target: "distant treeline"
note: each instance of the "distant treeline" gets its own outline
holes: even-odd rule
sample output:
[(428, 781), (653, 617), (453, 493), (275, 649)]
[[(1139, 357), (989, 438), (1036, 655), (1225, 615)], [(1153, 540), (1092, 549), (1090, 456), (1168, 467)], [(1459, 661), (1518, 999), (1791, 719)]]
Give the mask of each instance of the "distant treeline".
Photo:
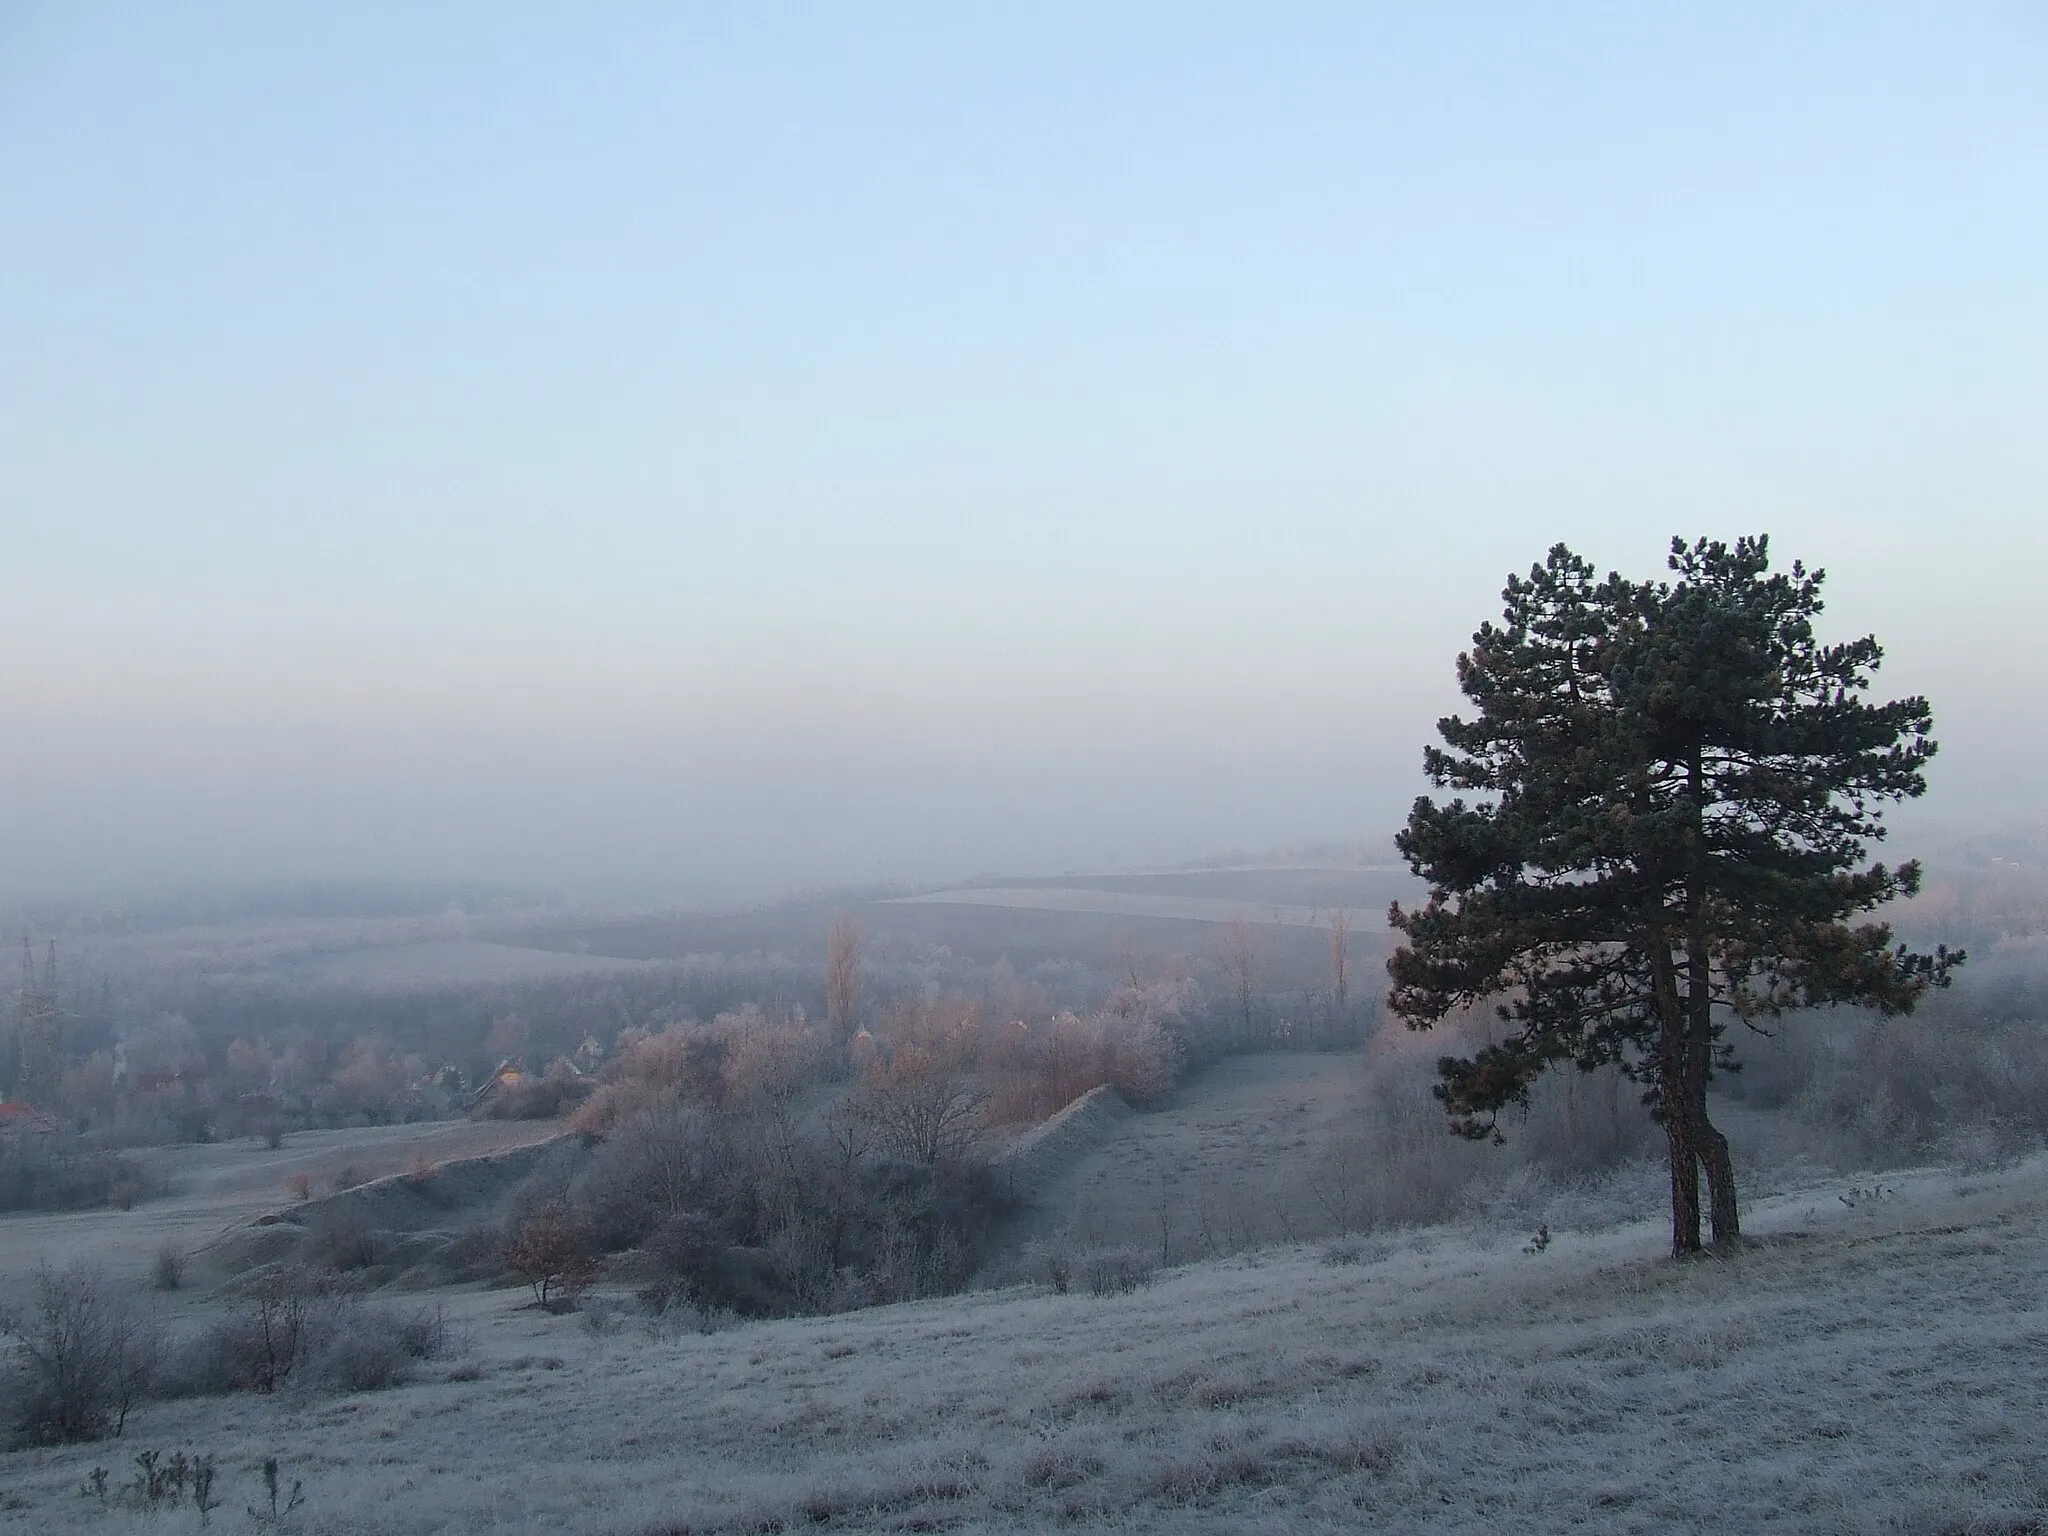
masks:
[[(256, 974), (168, 973), (116, 978), (65, 972), (62, 1081), (36, 1095), (69, 1133), (88, 1132), (109, 1145), (131, 1145), (439, 1117), (464, 1112), (469, 1095), (509, 1058), (534, 1077), (571, 1060), (588, 1071), (626, 1037), (751, 1012), (780, 1024), (824, 1021), (829, 1011), (825, 957), (707, 954), (581, 974), (381, 989)], [(858, 1007), (847, 1028), (941, 997), (965, 1000), (986, 1019), (1041, 1028), (1062, 1017), (1093, 1017), (1119, 992), (1165, 984), (1177, 998), (1170, 1023), (1178, 1059), (1194, 1067), (1236, 1052), (1272, 1049), (1341, 1049), (1361, 1044), (1378, 1018), (1375, 977), (1333, 974), (1327, 987), (1303, 985), (1299, 954), (1281, 965), (1276, 946), (1301, 939), (1237, 922), (1217, 927), (1210, 945), (1190, 954), (1120, 952), (1046, 958), (1020, 971), (1006, 959), (976, 959), (935, 944), (889, 944), (862, 960)], [(20, 1090), (20, 1053), (11, 1016), (0, 1027), (0, 1090)]]

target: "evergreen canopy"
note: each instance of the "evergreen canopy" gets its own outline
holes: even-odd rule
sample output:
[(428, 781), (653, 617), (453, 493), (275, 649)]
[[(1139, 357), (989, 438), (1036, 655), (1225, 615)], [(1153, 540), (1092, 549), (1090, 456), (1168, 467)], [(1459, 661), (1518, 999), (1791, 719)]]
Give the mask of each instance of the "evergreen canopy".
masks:
[(1397, 846), (1431, 890), (1422, 907), (1390, 913), (1406, 942), (1389, 961), (1391, 1007), (1415, 1030), (1491, 998), (1508, 1033), (1466, 1057), (1442, 1057), (1437, 1092), (1460, 1135), (1499, 1138), (1498, 1118), (1545, 1069), (1568, 1062), (1587, 1072), (1611, 1063), (1646, 1085), (1645, 1099), (1666, 1131), (1671, 1165), (1674, 1253), (1700, 1248), (1699, 1174), (1707, 1175), (1715, 1244), (1740, 1236), (1728, 1141), (1709, 1121), (1706, 1089), (1714, 1070), (1734, 1065), (1728, 1022), (1758, 1023), (1796, 1008), (1844, 1002), (1904, 1013), (1964, 960), (1961, 952), (1910, 953), (1882, 922), (1850, 920), (1919, 889), (1918, 864), (1864, 864), (1867, 844), (1884, 836), (1882, 806), (1924, 793), (1932, 717), (1925, 698), (1865, 702), (1882, 651), (1873, 637), (1825, 646), (1814, 635), (1823, 571), (1770, 572), (1766, 537), (1736, 543), (1672, 541), (1671, 580), (1639, 583), (1596, 571), (1560, 543), (1526, 579), (1510, 577), (1501, 624), (1485, 623), (1458, 662), (1458, 682), (1477, 715), (1445, 718), (1424, 762), (1432, 783), (1476, 798), (1417, 799)]

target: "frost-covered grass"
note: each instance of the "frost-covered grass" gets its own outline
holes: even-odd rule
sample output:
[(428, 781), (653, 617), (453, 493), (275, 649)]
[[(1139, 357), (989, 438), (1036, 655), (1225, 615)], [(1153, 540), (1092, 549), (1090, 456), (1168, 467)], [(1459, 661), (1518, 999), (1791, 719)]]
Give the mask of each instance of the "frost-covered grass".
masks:
[(521, 1309), (511, 1292), (462, 1298), (473, 1352), (420, 1385), (342, 1399), (229, 1399), (146, 1406), (121, 1442), (0, 1458), (0, 1531), (187, 1529), (196, 1517), (104, 1508), (76, 1491), (96, 1464), (122, 1479), (130, 1452), (151, 1446), (218, 1456), (227, 1500), (213, 1527), (246, 1529), (266, 1455), (306, 1485), (295, 1528), (325, 1532), (1113, 1529), (1123, 1531), (1442, 1530), (2019, 1532), (2048, 1517), (2048, 1233), (2048, 1158), (1993, 1173), (1934, 1172), (1835, 1182), (1759, 1201), (1749, 1214), (1756, 1240), (1739, 1256), (1674, 1265), (1657, 1223), (1558, 1234), (1538, 1253), (1520, 1230), (1475, 1225), (1255, 1252), (1171, 1271), (1130, 1296), (1045, 1295), (1014, 1289), (862, 1313), (655, 1339), (635, 1326), (611, 1333)]
[(351, 1168), (358, 1180), (410, 1171), (413, 1167), (502, 1152), (563, 1134), (559, 1123), (449, 1120), (401, 1125), (293, 1132), (274, 1150), (253, 1137), (208, 1144), (142, 1149), (130, 1154), (168, 1187), (168, 1195), (139, 1203), (131, 1212), (102, 1209), (55, 1213), (15, 1213), (0, 1217), (0, 1304), (18, 1298), (35, 1263), (87, 1259), (118, 1275), (143, 1275), (165, 1242), (181, 1245), (205, 1270), (207, 1246), (228, 1229), (291, 1204), (288, 1179), (302, 1173), (324, 1194), (340, 1171)]

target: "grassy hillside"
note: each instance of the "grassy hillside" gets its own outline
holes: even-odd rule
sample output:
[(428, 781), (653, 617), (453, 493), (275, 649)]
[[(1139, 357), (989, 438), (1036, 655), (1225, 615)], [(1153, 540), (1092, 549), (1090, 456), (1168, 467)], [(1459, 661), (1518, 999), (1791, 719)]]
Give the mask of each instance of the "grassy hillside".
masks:
[(122, 1476), (133, 1450), (173, 1447), (218, 1456), (228, 1502), (214, 1524), (240, 1530), (267, 1455), (307, 1489), (298, 1529), (376, 1533), (478, 1530), (666, 1531), (1111, 1529), (1133, 1531), (1443, 1530), (2019, 1532), (2048, 1521), (2048, 1312), (2040, 1282), (2048, 1267), (2048, 1159), (1990, 1174), (1932, 1172), (1822, 1186), (1758, 1203), (1751, 1247), (1737, 1258), (1673, 1265), (1657, 1222), (1558, 1237), (1536, 1253), (1516, 1235), (1467, 1225), (1334, 1248), (1290, 1247), (1184, 1267), (1130, 1296), (1053, 1295), (1017, 1288), (869, 1312), (669, 1338), (533, 1312), (511, 1291), (462, 1298), (471, 1351), (432, 1382), (346, 1400), (241, 1399), (148, 1406), (119, 1443), (4, 1458), (0, 1531), (168, 1531), (193, 1519), (105, 1508), (78, 1490), (95, 1464)]

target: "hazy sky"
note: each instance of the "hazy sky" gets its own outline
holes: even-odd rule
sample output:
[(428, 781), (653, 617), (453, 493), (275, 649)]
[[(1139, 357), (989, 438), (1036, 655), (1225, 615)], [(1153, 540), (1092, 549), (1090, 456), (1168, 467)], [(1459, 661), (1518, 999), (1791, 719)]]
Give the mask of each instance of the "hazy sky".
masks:
[(0, 889), (72, 888), (118, 879), (349, 871), (626, 880), (690, 895), (812, 877), (1058, 867), (1388, 830), (1413, 792), (1429, 721), (1454, 702), (1450, 662), (1502, 585), (1561, 537), (1604, 566), (1651, 574), (1670, 534), (1757, 532), (1831, 572), (1834, 623), (1888, 642), (1887, 690), (1931, 693), (1945, 745), (1931, 801), (1958, 819), (2040, 813), (2048, 683), (2037, 596), (2048, 545), (2048, 15), (2037, 6), (1467, 7), (40, 5), (0, 4)]

